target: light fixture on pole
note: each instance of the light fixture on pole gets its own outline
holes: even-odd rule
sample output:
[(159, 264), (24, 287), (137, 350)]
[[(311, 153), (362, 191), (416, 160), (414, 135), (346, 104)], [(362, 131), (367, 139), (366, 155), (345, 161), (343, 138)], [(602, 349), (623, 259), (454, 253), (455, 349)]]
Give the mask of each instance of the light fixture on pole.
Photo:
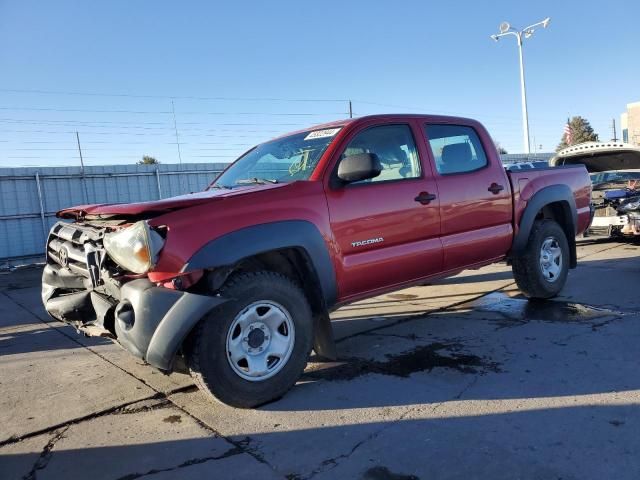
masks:
[(535, 31), (537, 27), (547, 28), (551, 19), (548, 17), (543, 20), (528, 26), (521, 30), (514, 28), (507, 22), (502, 22), (499, 26), (499, 33), (490, 36), (496, 42), (503, 36), (511, 35), (516, 36), (519, 50), (520, 73), (521, 95), (522, 107), (523, 127), (524, 145), (525, 153), (530, 154), (530, 147), (528, 118), (524, 70), (523, 51), (522, 52), (523, 36), (526, 40), (531, 37)]

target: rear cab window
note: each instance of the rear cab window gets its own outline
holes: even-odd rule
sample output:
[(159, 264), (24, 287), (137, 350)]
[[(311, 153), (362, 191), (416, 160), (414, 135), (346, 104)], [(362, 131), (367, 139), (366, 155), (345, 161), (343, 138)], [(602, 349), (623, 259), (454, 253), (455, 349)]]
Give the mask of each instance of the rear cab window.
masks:
[(475, 130), (471, 127), (462, 125), (440, 124), (427, 124), (423, 127), (434, 159), (437, 172), (442, 175), (466, 173), (480, 170), (488, 165), (487, 157), (481, 142)]

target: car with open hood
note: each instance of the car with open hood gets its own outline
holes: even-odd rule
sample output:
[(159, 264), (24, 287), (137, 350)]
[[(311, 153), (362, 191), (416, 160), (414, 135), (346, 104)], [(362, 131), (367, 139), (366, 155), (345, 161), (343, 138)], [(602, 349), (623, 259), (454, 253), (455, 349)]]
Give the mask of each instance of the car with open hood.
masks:
[(640, 236), (640, 147), (624, 143), (610, 142), (587, 142), (560, 150), (549, 162), (551, 166), (574, 165), (584, 165), (589, 173), (593, 184), (592, 199), (594, 214), (588, 233), (592, 235), (617, 236)]

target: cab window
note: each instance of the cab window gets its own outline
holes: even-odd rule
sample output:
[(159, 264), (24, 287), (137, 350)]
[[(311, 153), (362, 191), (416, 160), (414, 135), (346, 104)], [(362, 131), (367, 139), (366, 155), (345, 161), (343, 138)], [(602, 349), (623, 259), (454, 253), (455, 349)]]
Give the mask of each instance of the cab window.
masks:
[(479, 138), (474, 129), (467, 126), (443, 124), (429, 124), (424, 127), (426, 133), (438, 173), (443, 175), (476, 171), (484, 167), (488, 164), (486, 155)]
[(361, 132), (354, 137), (345, 149), (339, 160), (341, 160), (347, 156), (364, 153), (376, 154), (380, 161), (382, 168), (380, 175), (374, 178), (351, 183), (353, 184), (372, 183), (417, 178), (421, 176), (421, 170), (420, 163), (412, 133), (409, 125), (387, 125), (370, 128)]

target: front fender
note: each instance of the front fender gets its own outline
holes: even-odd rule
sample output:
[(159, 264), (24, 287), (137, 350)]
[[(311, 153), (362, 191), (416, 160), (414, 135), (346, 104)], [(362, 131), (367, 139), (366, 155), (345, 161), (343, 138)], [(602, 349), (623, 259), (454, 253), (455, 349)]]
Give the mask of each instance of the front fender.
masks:
[(188, 261), (183, 268), (183, 272), (202, 269), (209, 269), (233, 265), (246, 258), (262, 253), (289, 248), (299, 248), (305, 251), (315, 271), (325, 304), (329, 308), (336, 303), (337, 293), (336, 276), (331, 256), (324, 238), (316, 226), (312, 222), (301, 220), (288, 220), (256, 225), (244, 228), (224, 235), (209, 242), (196, 252)]

